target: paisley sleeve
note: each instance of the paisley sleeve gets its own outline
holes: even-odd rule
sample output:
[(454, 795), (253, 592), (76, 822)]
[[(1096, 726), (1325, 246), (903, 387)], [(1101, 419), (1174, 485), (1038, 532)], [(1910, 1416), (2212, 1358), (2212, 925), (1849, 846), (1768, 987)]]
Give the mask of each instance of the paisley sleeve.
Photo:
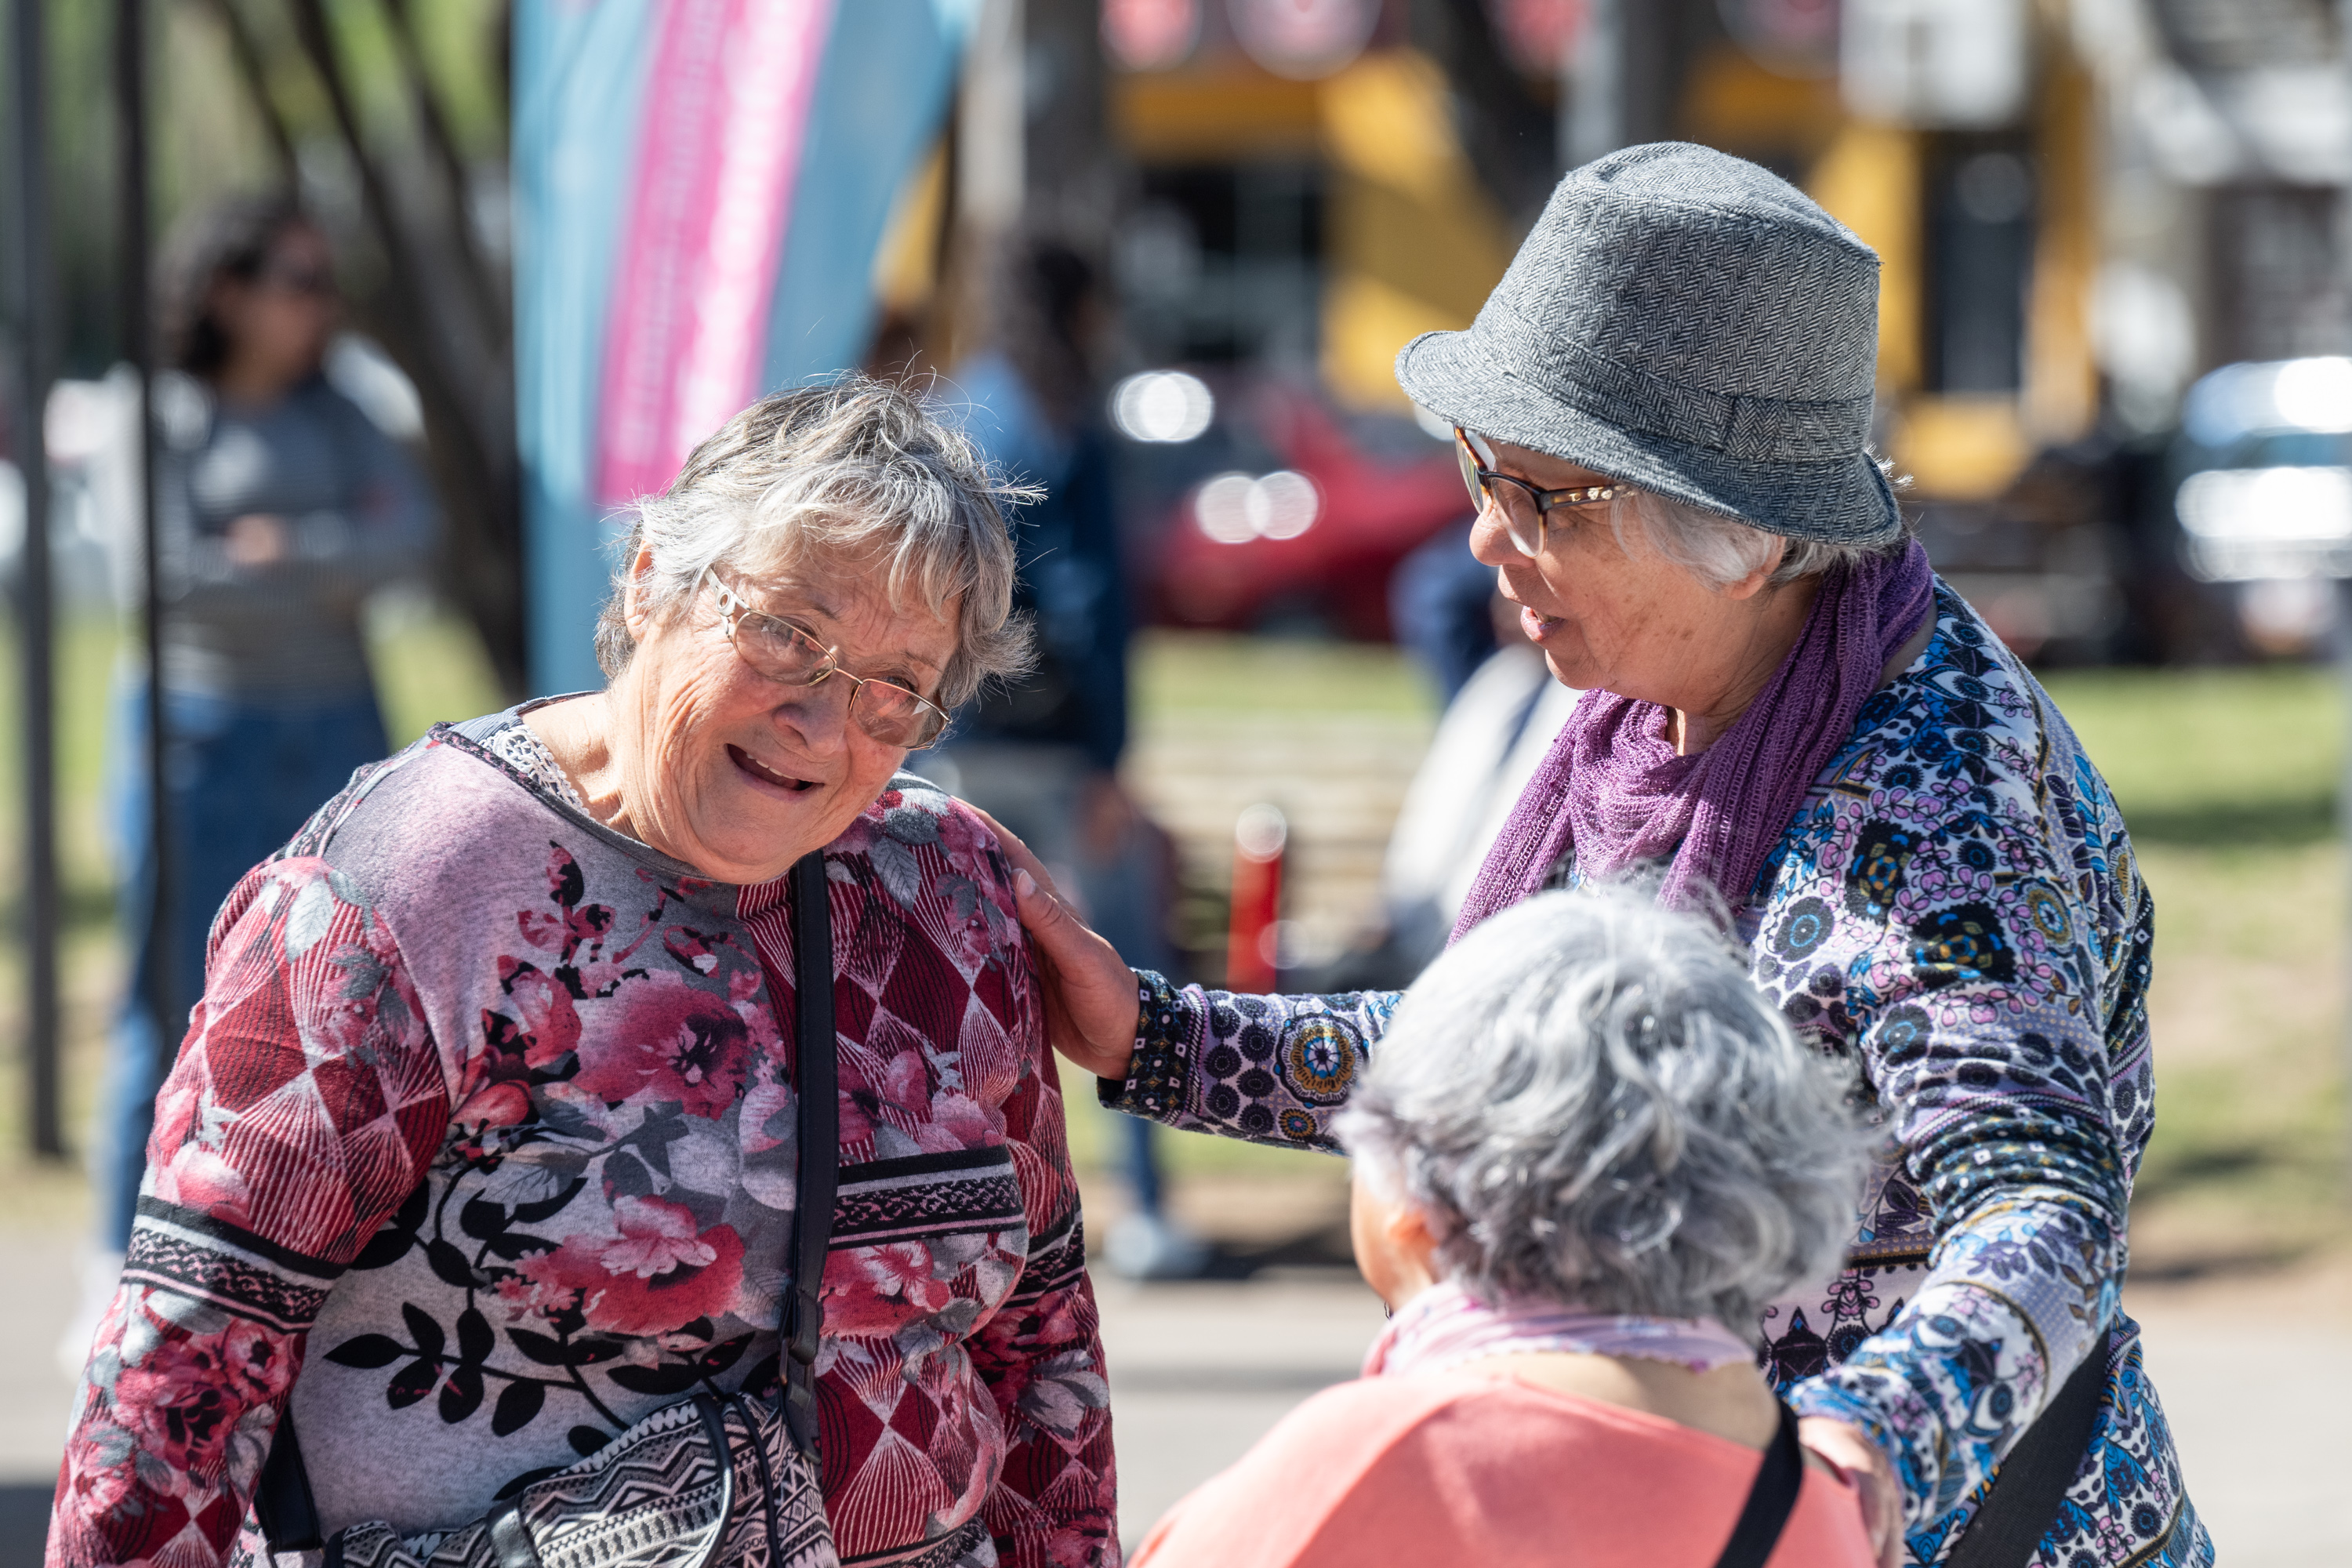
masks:
[(1855, 1059), (1892, 1142), (1893, 1175), (1918, 1194), (1927, 1257), (1906, 1302), (1839, 1363), (1788, 1390), (1800, 1414), (1843, 1418), (1869, 1432), (1887, 1452), (1903, 1483), (1914, 1552), (1931, 1562), (1973, 1496), (2118, 1314), (2131, 1154), (2145, 1135), (2147, 1044), (2144, 994), (2153, 917), (2111, 805), (2071, 785), (2028, 724), (1978, 723), (1950, 731), (1933, 730), (1856, 764), (1794, 838), (1801, 849), (1776, 884), (1757, 937), (1757, 974), (1798, 1028)]
[(1154, 971), (1138, 972), (1140, 1012), (1136, 1048), (1126, 1081), (1097, 1080), (1102, 1104), (1182, 1130), (1213, 1133), (1276, 1146), (1339, 1152), (1327, 1129), (1367, 1062), (1372, 1043), (1385, 1031), (1402, 994), (1379, 991), (1316, 995), (1244, 995), (1192, 986), (1179, 988)]
[(49, 1568), (167, 1562), (199, 1568), (223, 1561), (241, 1522), (303, 1354), (306, 1335), (333, 1283), (380, 1226), (418, 1185), (448, 1126), (452, 1105), (444, 1070), (396, 948), (382, 923), (321, 861), (287, 859), (249, 873), (215, 926), (206, 988), (178, 1059), (162, 1091), (124, 1275), (91, 1349), (70, 1428), (47, 1540)]

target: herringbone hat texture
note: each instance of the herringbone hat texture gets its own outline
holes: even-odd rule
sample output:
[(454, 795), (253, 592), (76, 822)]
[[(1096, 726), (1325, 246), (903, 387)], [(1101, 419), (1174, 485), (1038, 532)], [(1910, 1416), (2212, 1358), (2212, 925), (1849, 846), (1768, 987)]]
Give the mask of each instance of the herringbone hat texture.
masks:
[(1867, 448), (1874, 379), (1878, 257), (1802, 193), (1759, 166), (1705, 147), (1668, 142), (1623, 149), (1569, 173), (1468, 331), (1421, 334), (1399, 353), (1395, 374), (1410, 397), (1447, 421), (1786, 536), (1858, 543), (1891, 542), (1903, 527), (1895, 495)]

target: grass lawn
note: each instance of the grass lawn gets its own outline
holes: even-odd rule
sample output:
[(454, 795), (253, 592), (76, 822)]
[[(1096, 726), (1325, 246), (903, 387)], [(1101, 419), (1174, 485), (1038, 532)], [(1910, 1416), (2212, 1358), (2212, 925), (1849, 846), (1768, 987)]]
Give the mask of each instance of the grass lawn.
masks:
[(2331, 670), (2280, 667), (2216, 672), (2103, 671), (2053, 676), (2047, 685), (2122, 802), (2158, 913), (2152, 1014), (2158, 1076), (2157, 1126), (2135, 1194), (2136, 1267), (2160, 1275), (2278, 1259), (2345, 1237), (2347, 1186), (2346, 957), (2347, 904), (2352, 896), (2335, 808), (2345, 742), (2345, 694)]

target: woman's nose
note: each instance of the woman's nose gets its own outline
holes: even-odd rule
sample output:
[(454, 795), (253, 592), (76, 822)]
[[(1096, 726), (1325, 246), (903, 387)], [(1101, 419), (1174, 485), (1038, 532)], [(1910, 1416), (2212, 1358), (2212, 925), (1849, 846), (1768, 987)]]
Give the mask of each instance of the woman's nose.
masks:
[(1483, 565), (1499, 567), (1524, 563), (1525, 559), (1511, 539), (1497, 507), (1489, 503), (1482, 506), (1473, 523), (1470, 541), (1473, 556)]
[(850, 682), (827, 676), (810, 685), (796, 689), (773, 710), (776, 721), (795, 730), (805, 746), (817, 754), (830, 753), (845, 742), (850, 721), (848, 710), (856, 688)]

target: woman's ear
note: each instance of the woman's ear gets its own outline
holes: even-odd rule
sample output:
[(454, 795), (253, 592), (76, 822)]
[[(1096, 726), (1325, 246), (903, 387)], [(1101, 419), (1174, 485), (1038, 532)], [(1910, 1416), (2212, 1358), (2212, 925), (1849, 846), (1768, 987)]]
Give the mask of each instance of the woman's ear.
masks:
[(1718, 590), (1724, 596), (1735, 600), (1746, 600), (1760, 593), (1769, 583), (1772, 575), (1786, 558), (1790, 542), (1784, 537), (1768, 536), (1771, 538), (1773, 546), (1767, 560), (1746, 574)]
[(624, 622), (633, 640), (642, 642), (652, 629), (653, 617), (649, 604), (650, 584), (654, 560), (649, 546), (641, 546), (632, 560), (624, 597), (623, 615)]
[(1441, 1239), (1431, 1223), (1427, 1211), (1416, 1204), (1406, 1202), (1398, 1205), (1391, 1210), (1388, 1222), (1389, 1237), (1400, 1255), (1426, 1280), (1433, 1280), (1435, 1275), (1434, 1256)]

